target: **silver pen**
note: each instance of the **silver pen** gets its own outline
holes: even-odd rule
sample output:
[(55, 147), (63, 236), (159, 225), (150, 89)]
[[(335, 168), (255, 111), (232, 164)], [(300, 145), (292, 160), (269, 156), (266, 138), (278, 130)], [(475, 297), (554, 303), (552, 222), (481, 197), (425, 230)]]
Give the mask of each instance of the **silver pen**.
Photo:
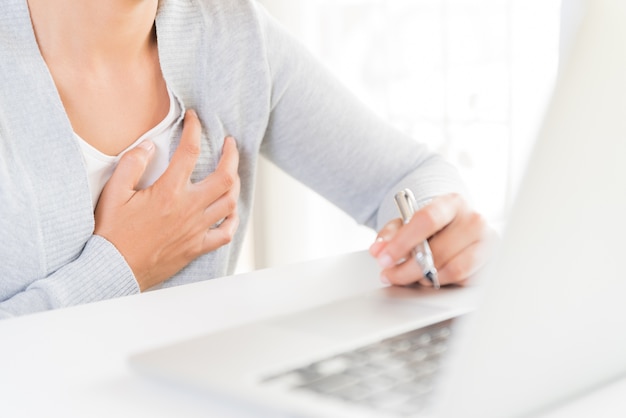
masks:
[[(417, 263), (422, 269), (424, 275), (432, 284), (435, 289), (439, 289), (440, 287), (437, 271), (435, 267), (432, 253), (428, 241), (424, 240), (423, 242), (417, 245), (413, 252)], [(410, 220), (415, 212), (419, 209), (413, 194), (410, 189), (405, 189), (395, 194), (395, 202), (401, 214), (404, 224), (407, 224)]]

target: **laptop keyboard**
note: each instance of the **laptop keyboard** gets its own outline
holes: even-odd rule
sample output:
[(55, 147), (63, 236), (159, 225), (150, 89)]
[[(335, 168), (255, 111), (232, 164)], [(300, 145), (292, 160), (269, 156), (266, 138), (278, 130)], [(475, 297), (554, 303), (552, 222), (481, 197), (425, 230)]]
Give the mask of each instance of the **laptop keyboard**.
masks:
[(315, 362), (305, 366), (265, 378), (262, 382), (283, 387), (289, 390), (300, 391), (333, 398), (342, 402), (353, 403), (389, 414), (401, 416), (416, 416), (428, 406), (429, 396), (433, 389), (435, 376), (440, 367), (441, 359), (446, 350), (452, 320), (448, 320), (405, 333)]

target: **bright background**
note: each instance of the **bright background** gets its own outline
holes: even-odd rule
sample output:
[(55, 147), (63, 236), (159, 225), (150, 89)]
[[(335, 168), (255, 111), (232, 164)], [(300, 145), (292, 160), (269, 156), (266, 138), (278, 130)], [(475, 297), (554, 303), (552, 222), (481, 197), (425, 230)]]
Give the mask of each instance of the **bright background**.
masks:
[[(458, 168), (469, 187), (475, 206), (497, 228), (501, 228), (511, 204), (557, 73), (561, 0), (258, 0), (370, 107), (400, 129), (440, 153)], [(368, 248), (375, 236), (374, 232), (361, 226), (318, 196), (285, 175), (267, 161), (260, 165), (253, 220), (237, 271), (245, 271)]]

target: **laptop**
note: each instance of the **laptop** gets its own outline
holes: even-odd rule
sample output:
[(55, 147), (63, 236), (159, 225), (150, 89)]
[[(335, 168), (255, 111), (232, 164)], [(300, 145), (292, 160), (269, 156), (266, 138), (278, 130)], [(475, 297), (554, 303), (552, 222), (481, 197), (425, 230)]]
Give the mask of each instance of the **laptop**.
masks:
[(508, 223), (498, 255), (480, 280), (480, 296), (475, 310), (450, 302), (439, 302), (434, 291), (420, 291), (410, 288), (386, 288), (315, 308), (218, 332), (133, 356), (130, 364), (141, 373), (189, 385), (211, 394), (271, 407), (287, 416), (365, 417), (370, 416), (502, 417), (538, 415), (626, 376), (626, 277), (623, 260), (626, 247), (626, 2), (619, 0), (595, 0), (590, 3), (579, 34), (558, 81)]

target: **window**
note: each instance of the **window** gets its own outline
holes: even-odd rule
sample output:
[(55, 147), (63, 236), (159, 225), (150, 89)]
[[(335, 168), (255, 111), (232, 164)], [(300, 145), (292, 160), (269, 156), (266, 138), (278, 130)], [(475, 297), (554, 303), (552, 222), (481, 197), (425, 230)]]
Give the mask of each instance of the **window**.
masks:
[[(501, 226), (511, 203), (555, 76), (558, 62), (559, 0), (263, 0), (263, 4), (368, 105), (400, 129), (443, 155), (458, 168), (469, 187), (476, 207), (497, 227)], [(256, 266), (271, 265), (367, 247), (374, 236), (322, 201), (280, 177), (271, 167), (263, 167), (270, 173), (261, 173), (260, 182), (285, 182), (289, 197), (300, 193), (310, 211), (290, 224), (288, 203), (267, 199), (272, 207), (260, 207), (256, 214), (255, 239), (262, 244), (262, 256), (257, 252)], [(277, 231), (286, 231), (287, 237), (276, 236)]]

